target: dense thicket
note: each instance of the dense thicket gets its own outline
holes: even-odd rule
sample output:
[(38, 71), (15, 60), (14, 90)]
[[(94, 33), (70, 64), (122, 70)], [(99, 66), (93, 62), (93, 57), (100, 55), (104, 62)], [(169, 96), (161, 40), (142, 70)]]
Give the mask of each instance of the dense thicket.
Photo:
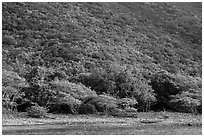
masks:
[[(141, 111), (166, 109), (174, 111), (189, 112), (201, 112), (202, 66), (202, 3), (23, 3), (4, 3), (2, 5), (2, 102), (4, 107), (12, 109), (27, 100), (37, 103), (41, 107), (52, 107), (53, 111), (59, 112), (63, 111), (55, 108), (63, 108), (63, 106), (69, 106), (70, 112), (77, 113), (78, 109), (83, 110), (82, 104), (84, 99), (88, 97), (96, 97), (101, 94), (111, 96), (119, 100), (124, 98), (128, 98), (137, 102), (133, 107)], [(30, 111), (37, 110), (34, 106)]]

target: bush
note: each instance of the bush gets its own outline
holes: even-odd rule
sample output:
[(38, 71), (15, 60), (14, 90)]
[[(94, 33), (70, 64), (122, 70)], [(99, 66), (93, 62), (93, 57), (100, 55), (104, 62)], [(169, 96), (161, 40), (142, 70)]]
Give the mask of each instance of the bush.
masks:
[(113, 108), (117, 108), (117, 100), (115, 99), (110, 99), (110, 97), (104, 96), (100, 96), (94, 97), (90, 96), (83, 99), (85, 100), (81, 103), (84, 104), (89, 104), (93, 105), (98, 112), (102, 112), (106, 113), (109, 109)]
[(97, 111), (94, 105), (90, 104), (81, 104), (78, 110), (78, 114), (93, 114), (97, 113)]
[(47, 110), (45, 108), (37, 106), (31, 106), (31, 107), (27, 109), (27, 115), (30, 117), (38, 118), (42, 118), (46, 117), (47, 112), (46, 114)]
[(143, 71), (135, 67), (130, 67), (132, 68), (124, 68), (116, 72), (114, 76), (115, 81), (116, 85), (115, 91), (114, 91), (119, 98), (130, 98), (138, 102), (133, 106), (143, 111), (145, 111), (149, 110), (151, 104), (155, 102), (156, 100), (155, 95), (151, 86), (148, 85), (148, 81), (143, 77)]
[(148, 85), (147, 80), (143, 78), (142, 74), (139, 69), (135, 68), (127, 69), (127, 67), (123, 67), (114, 65), (109, 65), (105, 68), (107, 69), (99, 68), (95, 69), (91, 72), (93, 73), (80, 74), (78, 78), (78, 80), (87, 86), (89, 86), (96, 91), (97, 94), (109, 94), (115, 97), (120, 98), (131, 98), (135, 99), (138, 103), (138, 107), (140, 105), (142, 110), (147, 110), (149, 109), (151, 104), (156, 101), (155, 95), (152, 90), (151, 86)]
[(47, 102), (48, 104), (50, 100), (54, 100), (55, 97), (56, 99), (56, 94), (54, 90), (51, 90), (48, 84), (42, 84), (42, 85), (27, 87), (22, 89), (22, 92), (26, 93), (25, 94), (25, 96), (27, 99), (32, 101), (35, 102), (41, 106), (46, 106)]
[(14, 101), (15, 98), (13, 98), (19, 94), (16, 88), (10, 86), (4, 87), (3, 85), (2, 90), (2, 105), (3, 107), (8, 109), (12, 109), (16, 107), (16, 105)]
[(17, 105), (17, 107), (16, 107), (18, 112), (26, 112), (28, 108), (32, 107), (33, 106), (38, 106), (38, 104), (36, 103), (34, 103), (29, 100), (26, 101), (22, 103)]
[(73, 110), (71, 111), (75, 113), (73, 114), (77, 113), (77, 111), (82, 101), (76, 98), (75, 98), (72, 96), (66, 94), (65, 96), (61, 98), (60, 102), (65, 102), (71, 106), (69, 107)]
[(156, 101), (155, 95), (151, 86), (148, 85), (147, 80), (143, 78), (142, 74), (139, 72), (141, 71), (136, 68), (135, 67), (132, 71), (130, 70), (126, 70), (121, 72), (116, 75), (116, 87), (115, 91), (120, 98), (131, 98), (136, 101), (138, 102), (136, 103), (135, 101), (135, 106), (137, 106), (139, 110), (146, 111), (150, 109), (150, 105)]
[(2, 70), (2, 85), (6, 87), (7, 86), (11, 86), (17, 88), (23, 87), (27, 87), (28, 85), (25, 79), (19, 76), (16, 72), (12, 71)]
[[(61, 80), (55, 79), (55, 81), (51, 82), (52, 87), (56, 94), (55, 93), (55, 98), (53, 99), (48, 102), (48, 108), (51, 110), (48, 112), (63, 113), (69, 113), (73, 114), (77, 113), (78, 108), (79, 109), (81, 102), (82, 99), (88, 96), (96, 96), (96, 93), (82, 84), (80, 83), (76, 84), (65, 80)], [(51, 103), (53, 102), (59, 102), (57, 103)]]
[(136, 111), (133, 112), (131, 109), (131, 111), (127, 109), (121, 108), (120, 107), (118, 104), (118, 102), (123, 102), (116, 99), (109, 99), (112, 98), (107, 96), (107, 95), (99, 95), (101, 96), (93, 97), (86, 97), (83, 102), (79, 108), (78, 113), (81, 114), (94, 114), (99, 112), (100, 113), (114, 116), (121, 117), (136, 117)]
[(174, 96), (172, 96), (172, 98), (169, 102), (169, 104), (171, 107), (172, 108), (176, 110), (176, 111), (183, 112), (198, 113), (202, 113), (202, 97), (200, 92), (198, 91), (194, 91), (190, 90), (192, 91), (187, 91), (183, 92), (180, 94), (178, 94)]
[(80, 100), (87, 96), (96, 96), (96, 95), (95, 91), (94, 91), (80, 83), (72, 83), (66, 80), (60, 80), (62, 81), (56, 80), (51, 83), (56, 90), (68, 95)]
[(20, 89), (28, 86), (25, 79), (19, 76), (16, 72), (12, 71), (3, 70), (2, 73), (2, 103), (3, 107), (7, 108), (8, 109), (12, 109), (12, 111), (15, 107), (16, 109), (16, 99), (24, 95), (20, 91)]
[(70, 114), (75, 114), (75, 111), (72, 104), (65, 102), (62, 102), (58, 103), (51, 103), (47, 104), (48, 113), (55, 113)]
[[(81, 106), (83, 106), (85, 111), (86, 105), (91, 105), (94, 109), (95, 110), (94, 113), (98, 112), (102, 114), (105, 114), (120, 117), (137, 117), (137, 109), (130, 107), (134, 105), (137, 103), (134, 99), (126, 98), (121, 99), (117, 99), (108, 95), (100, 95), (96, 97), (86, 97), (80, 107), (79, 111), (81, 111), (83, 111), (82, 110)], [(83, 112), (84, 113), (86, 112)]]
[(7, 101), (4, 97), (2, 100), (2, 108), (9, 110), (16, 110), (17, 104), (18, 103), (8, 100)]
[(170, 101), (171, 97), (171, 95), (175, 95), (181, 92), (181, 88), (180, 90), (179, 87), (176, 82), (175, 79), (174, 75), (171, 74), (165, 71), (161, 71), (152, 75), (150, 81), (151, 79), (150, 84), (152, 87), (156, 95), (157, 100), (157, 104), (163, 104), (163, 105), (159, 107), (162, 107), (157, 109), (162, 109), (162, 108), (166, 109), (167, 108), (168, 110), (168, 102)]
[(113, 91), (114, 89), (115, 84), (114, 81), (111, 80), (108, 75), (109, 75), (104, 69), (100, 68), (96, 69), (93, 69), (91, 73), (83, 73), (79, 74), (78, 78), (77, 78), (79, 82), (80, 82), (87, 86), (87, 87), (91, 87), (91, 89), (97, 92), (97, 94), (107, 93)]
[(109, 100), (113, 101), (117, 101), (118, 100), (114, 97), (108, 94), (101, 94), (97, 96), (99, 96), (99, 97)]
[(79, 107), (81, 103), (81, 100), (77, 99), (70, 95), (62, 92), (60, 92), (58, 96), (59, 97), (54, 98), (54, 99), (49, 101), (49, 103), (47, 103), (46, 107), (47, 107), (49, 111), (47, 112), (52, 113), (57, 113), (72, 114), (76, 114)]
[(137, 87), (134, 93), (134, 96), (136, 100), (139, 103), (134, 105), (138, 107), (136, 108), (140, 111), (149, 111), (152, 104), (154, 104), (157, 100), (156, 96), (155, 98), (155, 93), (154, 93), (152, 88), (145, 82), (144, 83), (140, 83), (137, 85), (139, 85), (138, 89)]
[(177, 111), (179, 112), (194, 113), (198, 113), (198, 109), (200, 105), (201, 104), (199, 100), (195, 99), (194, 99), (190, 97), (178, 95), (177, 96), (170, 100), (170, 102), (169, 102), (171, 107)]
[(184, 91), (188, 91), (189, 89), (193, 89), (198, 90), (202, 89), (202, 79), (200, 77), (196, 77), (188, 76), (189, 75), (185, 76), (180, 73), (176, 73), (178, 74), (175, 74), (175, 80), (178, 84), (181, 90)]
[[(96, 93), (82, 84), (81, 83), (75, 84), (63, 79), (65, 77), (60, 74), (55, 72), (55, 70), (42, 67), (37, 66), (39, 67), (34, 67), (30, 72), (29, 74), (26, 74), (26, 78), (29, 83), (29, 87), (26, 87), (21, 90), (26, 93), (25, 94), (25, 95), (29, 100), (34, 101), (40, 105), (40, 106), (44, 106), (44, 107), (53, 102), (59, 102), (57, 103), (53, 103), (55, 104), (52, 108), (52, 112), (57, 111), (55, 112), (64, 113), (75, 113), (78, 108), (80, 103), (80, 99), (84, 98), (86, 96), (92, 95), (96, 95)], [(56, 109), (54, 109), (60, 106), (60, 110)], [(69, 110), (65, 110), (66, 108), (70, 110), (67, 112)]]
[(164, 71), (160, 72), (158, 72), (152, 75), (150, 84), (151, 84), (153, 89), (156, 94), (157, 100), (158, 100), (156, 104), (151, 108), (156, 109), (167, 109), (182, 112), (188, 112), (197, 113), (198, 110), (200, 112), (199, 107), (201, 104), (202, 96), (201, 87), (202, 89), (201, 79), (197, 77), (187, 76), (181, 75), (183, 74), (178, 73), (174, 75)]
[(139, 103), (134, 99), (128, 98), (122, 98), (120, 99), (119, 99), (117, 103), (119, 107), (124, 109), (127, 108), (133, 107)]
[(46, 106), (47, 103), (54, 98), (55, 98), (56, 93), (55, 92), (51, 86), (50, 81), (49, 82), (48, 77), (53, 70), (43, 67), (37, 66), (32, 68), (31, 71), (26, 74), (25, 75), (26, 80), (28, 81), (29, 85), (28, 87), (22, 88), (22, 92), (24, 92), (26, 97), (27, 98), (32, 101), (37, 103), (41, 106)]

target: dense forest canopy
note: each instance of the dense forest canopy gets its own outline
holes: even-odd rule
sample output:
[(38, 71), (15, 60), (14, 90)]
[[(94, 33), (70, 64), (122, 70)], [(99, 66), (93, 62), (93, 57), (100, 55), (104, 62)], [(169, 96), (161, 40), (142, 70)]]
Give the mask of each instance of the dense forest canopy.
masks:
[(78, 2), (74, 3), (64, 2), (56, 3), (32, 2), (26, 3), (2, 2), (2, 83), (3, 107), (7, 108), (12, 107), (12, 108), (26, 100), (29, 100), (36, 103), (42, 107), (46, 107), (51, 102), (65, 102), (72, 106), (76, 111), (85, 98), (92, 96), (105, 95), (118, 99), (128, 98), (137, 102), (133, 107), (143, 111), (163, 109), (167, 109), (172, 111), (191, 112), (200, 112), (202, 99), (201, 95), (202, 85), (202, 3), (169, 3), (165, 2), (161, 3), (137, 2), (111, 3), (104, 2), (90, 3), (82, 3)]

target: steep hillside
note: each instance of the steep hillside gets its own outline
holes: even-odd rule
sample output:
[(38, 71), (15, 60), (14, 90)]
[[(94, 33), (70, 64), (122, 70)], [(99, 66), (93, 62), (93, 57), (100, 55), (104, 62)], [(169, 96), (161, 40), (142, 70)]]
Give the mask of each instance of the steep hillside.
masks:
[[(5, 87), (5, 97), (8, 91), (13, 91), (10, 87), (17, 89), (14, 95), (28, 91), (38, 90), (47, 95), (48, 91), (52, 90), (53, 94), (48, 96), (58, 95), (53, 87), (49, 87), (50, 83), (60, 86), (62, 85), (61, 81), (70, 81), (67, 86), (74, 86), (70, 83), (82, 83), (82, 86), (90, 87), (87, 91), (92, 90), (98, 94), (105, 93), (121, 98), (126, 97), (135, 97), (140, 104), (145, 104), (145, 99), (141, 97), (146, 92), (151, 95), (150, 101), (155, 102), (154, 96), (159, 99), (156, 89), (150, 82), (155, 73), (159, 71), (164, 71), (173, 77), (177, 77), (176, 81), (183, 79), (196, 82), (188, 87), (185, 91), (193, 89), (200, 92), (202, 87), (201, 83), (202, 65), (202, 3), (2, 3), (2, 39), (3, 87)], [(21, 82), (10, 85), (8, 81), (16, 81), (16, 77)], [(19, 91), (19, 84), (25, 81), (25, 84), (21, 85)], [(176, 94), (184, 91), (182, 87)], [(40, 102), (40, 96), (38, 104), (44, 105), (45, 103)], [(81, 90), (81, 86), (73, 85)], [(31, 100), (35, 99), (27, 96)], [(12, 77), (9, 80), (8, 76)]]

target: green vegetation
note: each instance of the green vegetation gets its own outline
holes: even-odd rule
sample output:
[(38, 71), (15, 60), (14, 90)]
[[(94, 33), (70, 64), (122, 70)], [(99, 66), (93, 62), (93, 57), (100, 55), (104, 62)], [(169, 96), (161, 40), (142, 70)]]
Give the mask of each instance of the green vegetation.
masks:
[(30, 106), (32, 107), (27, 110), (27, 114), (29, 117), (40, 118), (45, 118), (46, 116), (46, 109), (42, 107), (32, 106)]
[[(202, 3), (33, 3), (15, 3), (3, 2), (2, 7), (2, 104), (4, 108), (15, 110), (15, 108), (25, 100), (29, 100), (44, 108), (50, 108), (54, 112), (59, 113), (63, 112), (76, 114), (77, 113), (94, 113), (98, 111), (96, 107), (102, 105), (102, 109), (107, 110), (107, 103), (109, 108), (116, 107), (120, 104), (125, 104), (139, 111), (160, 110), (168, 109), (167, 110), (184, 112), (201, 113), (202, 103), (202, 13)], [(97, 98), (91, 103), (83, 103), (88, 98)], [(125, 111), (130, 109), (126, 107), (117, 111)], [(33, 106), (29, 111), (37, 111)], [(113, 103), (113, 98), (120, 103)], [(69, 112), (61, 110), (69, 108)], [(105, 96), (106, 99), (100, 99)], [(107, 97), (111, 97), (108, 101)]]
[(202, 106), (202, 89), (201, 79), (199, 78), (188, 76), (184, 76), (180, 74), (177, 74), (173, 75), (168, 73), (164, 71), (165, 72), (160, 72), (153, 75), (152, 75), (150, 84), (156, 93), (157, 103), (154, 107), (159, 108), (157, 107), (163, 108), (161, 107), (166, 108), (172, 110), (182, 112), (191, 112), (196, 113), (200, 110), (200, 106)]

